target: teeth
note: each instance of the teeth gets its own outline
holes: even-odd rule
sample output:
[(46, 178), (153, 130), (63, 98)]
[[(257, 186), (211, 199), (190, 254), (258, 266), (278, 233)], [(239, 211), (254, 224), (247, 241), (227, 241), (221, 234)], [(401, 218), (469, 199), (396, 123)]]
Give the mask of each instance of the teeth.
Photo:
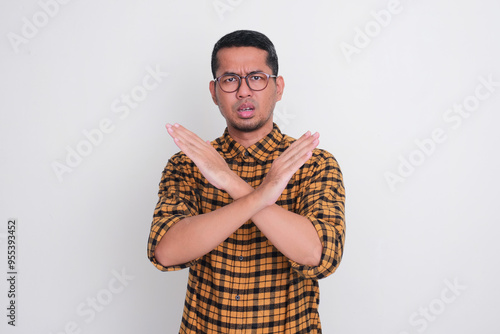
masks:
[(247, 111), (252, 109), (250, 108), (243, 108), (245, 109), (241, 109), (241, 111)]

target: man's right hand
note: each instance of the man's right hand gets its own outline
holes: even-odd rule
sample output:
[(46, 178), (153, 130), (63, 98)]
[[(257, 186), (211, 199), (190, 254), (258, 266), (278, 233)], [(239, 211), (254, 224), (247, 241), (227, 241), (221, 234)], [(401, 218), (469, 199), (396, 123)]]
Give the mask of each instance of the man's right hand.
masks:
[(312, 134), (308, 131), (292, 144), (273, 162), (269, 171), (259, 188), (257, 189), (265, 199), (265, 202), (268, 206), (274, 204), (279, 198), (289, 181), (297, 170), (312, 156), (312, 150), (318, 146), (319, 142), (319, 133)]

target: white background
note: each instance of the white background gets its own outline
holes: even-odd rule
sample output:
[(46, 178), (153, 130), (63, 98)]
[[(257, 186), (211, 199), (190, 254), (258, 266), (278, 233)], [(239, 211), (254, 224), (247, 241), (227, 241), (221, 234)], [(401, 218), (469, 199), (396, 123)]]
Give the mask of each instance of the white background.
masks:
[[(499, 1), (402, 0), (394, 8), (385, 1), (261, 1), (239, 0), (175, 1), (74, 1), (54, 7), (50, 18), (36, 1), (2, 1), (0, 5), (0, 161), (0, 268), (1, 333), (177, 333), (180, 323), (188, 271), (161, 273), (146, 258), (146, 245), (162, 169), (171, 155), (178, 151), (163, 126), (177, 121), (209, 140), (221, 135), (226, 124), (208, 94), (211, 47), (223, 35), (239, 28), (263, 31), (275, 44), (286, 85), (283, 99), (277, 106), (275, 120), (285, 133), (297, 137), (308, 130), (321, 132), (321, 147), (335, 154), (345, 177), (347, 234), (344, 258), (338, 271), (321, 282), (321, 316), (324, 333), (396, 333), (498, 333), (499, 291), (498, 201), (500, 76)], [(18, 271), (16, 328), (7, 325), (6, 239), (8, 218), (18, 218)], [(126, 115), (114, 112), (124, 95), (138, 94), (149, 67), (168, 74)], [(79, 147), (86, 155), (59, 179), (52, 165), (67, 165), (68, 152)], [(84, 132), (94, 130), (107, 118), (113, 127), (89, 148)], [(463, 117), (447, 110), (465, 102), (474, 110)], [(30, 36), (25, 25), (35, 20), (39, 26)], [(428, 141), (434, 131), (441, 132), (440, 141), (432, 144)], [(392, 187), (386, 175), (397, 175), (402, 173)], [(351, 54), (341, 51), (348, 44), (357, 51)], [(497, 84), (477, 88), (488, 78)], [(398, 14), (383, 16), (388, 7)], [(124, 284), (115, 279), (119, 272), (124, 276)], [(427, 143), (424, 153), (416, 142)], [(15, 33), (23, 42), (11, 42)], [(483, 100), (473, 97), (478, 90)]]

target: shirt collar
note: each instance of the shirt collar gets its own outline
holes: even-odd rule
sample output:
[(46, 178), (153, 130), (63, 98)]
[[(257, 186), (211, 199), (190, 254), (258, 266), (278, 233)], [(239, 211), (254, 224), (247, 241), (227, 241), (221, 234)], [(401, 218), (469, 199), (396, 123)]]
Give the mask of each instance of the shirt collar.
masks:
[(238, 143), (230, 136), (227, 127), (225, 130), (223, 135), (219, 138), (224, 158), (233, 158), (239, 155), (244, 156), (246, 152), (254, 158), (263, 162), (267, 161), (268, 156), (275, 151), (283, 139), (284, 137), (279, 128), (274, 122), (272, 131), (263, 138), (253, 145), (247, 148), (247, 149)]

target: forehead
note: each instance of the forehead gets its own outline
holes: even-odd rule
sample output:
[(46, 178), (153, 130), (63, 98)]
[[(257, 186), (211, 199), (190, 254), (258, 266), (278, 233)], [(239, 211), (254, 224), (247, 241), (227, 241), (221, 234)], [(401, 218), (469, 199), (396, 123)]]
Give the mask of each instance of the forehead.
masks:
[(272, 71), (266, 62), (268, 54), (267, 51), (253, 47), (231, 47), (229, 48), (224, 48), (218, 51), (217, 56), (219, 66), (217, 70), (217, 75), (230, 72), (241, 74), (245, 74), (252, 71), (263, 71), (267, 72)]

